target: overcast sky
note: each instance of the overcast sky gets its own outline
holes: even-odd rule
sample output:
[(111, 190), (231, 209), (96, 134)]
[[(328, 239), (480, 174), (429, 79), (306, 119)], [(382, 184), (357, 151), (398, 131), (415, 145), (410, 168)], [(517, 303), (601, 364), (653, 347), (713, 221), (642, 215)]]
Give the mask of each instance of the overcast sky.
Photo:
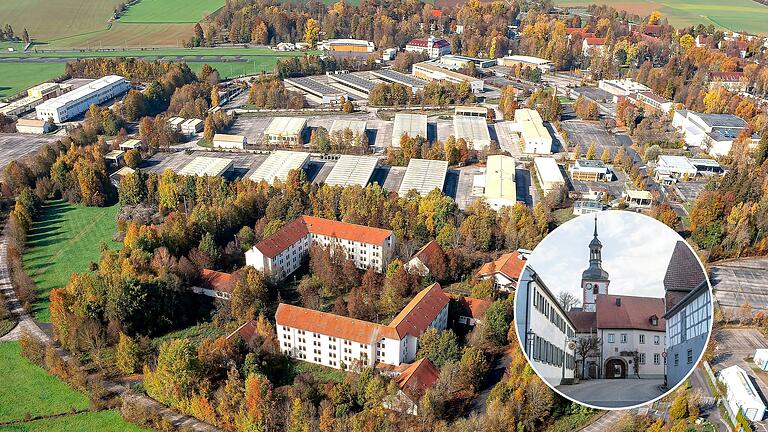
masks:
[[(652, 297), (664, 297), (663, 278), (675, 245), (681, 238), (676, 232), (652, 218), (628, 211), (606, 211), (598, 213), (598, 237), (602, 244), (602, 268), (608, 272), (610, 281), (607, 293)], [(582, 300), (580, 284), (582, 272), (589, 267), (589, 243), (593, 237), (594, 215), (584, 215), (567, 222), (548, 235), (535, 249), (527, 262), (539, 275), (555, 295), (565, 290)]]

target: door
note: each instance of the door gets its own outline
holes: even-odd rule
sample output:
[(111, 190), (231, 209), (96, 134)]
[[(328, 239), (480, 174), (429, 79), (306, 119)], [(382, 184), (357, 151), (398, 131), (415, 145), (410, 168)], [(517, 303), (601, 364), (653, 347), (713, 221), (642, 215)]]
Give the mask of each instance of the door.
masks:
[(606, 362), (605, 374), (608, 379), (626, 378), (626, 364), (620, 359), (611, 359)]

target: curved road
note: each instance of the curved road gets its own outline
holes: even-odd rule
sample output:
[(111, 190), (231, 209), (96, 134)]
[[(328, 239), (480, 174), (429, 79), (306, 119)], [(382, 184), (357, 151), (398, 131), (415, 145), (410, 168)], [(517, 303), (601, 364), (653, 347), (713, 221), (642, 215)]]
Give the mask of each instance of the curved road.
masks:
[[(2, 229), (2, 235), (0, 235), (0, 290), (13, 313), (19, 317), (19, 324), (9, 333), (1, 338), (0, 341), (6, 341), (17, 340), (22, 330), (26, 331), (41, 342), (52, 345), (53, 341), (23, 309), (12, 288), (9, 269), (7, 263), (7, 229)], [(191, 417), (183, 415), (161, 404), (150, 397), (137, 393), (125, 386), (111, 381), (104, 381), (103, 383), (106, 389), (121, 398), (143, 406), (157, 413), (167, 421), (178, 427), (199, 432), (220, 432), (220, 429)], [(65, 360), (69, 358), (68, 354), (61, 349), (57, 349), (59, 355)]]

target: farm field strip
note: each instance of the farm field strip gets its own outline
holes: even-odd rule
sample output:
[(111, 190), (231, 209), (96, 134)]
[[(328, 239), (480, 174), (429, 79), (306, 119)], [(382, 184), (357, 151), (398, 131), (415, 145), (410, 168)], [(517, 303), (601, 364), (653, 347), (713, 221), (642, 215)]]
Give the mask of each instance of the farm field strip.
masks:
[(141, 0), (140, 2), (132, 6), (120, 17), (119, 21), (125, 23), (195, 23), (201, 20), (206, 16), (215, 12), (224, 5), (224, 0)]

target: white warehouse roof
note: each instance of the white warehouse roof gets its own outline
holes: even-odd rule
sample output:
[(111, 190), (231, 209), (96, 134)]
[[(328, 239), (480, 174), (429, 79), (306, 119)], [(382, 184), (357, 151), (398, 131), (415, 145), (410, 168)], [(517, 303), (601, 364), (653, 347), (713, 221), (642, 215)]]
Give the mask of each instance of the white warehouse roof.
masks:
[(534, 160), (536, 171), (540, 181), (545, 183), (564, 182), (563, 176), (555, 159), (550, 157), (536, 157)]
[(399, 147), (402, 135), (407, 134), (411, 137), (421, 136), (426, 139), (427, 137), (427, 116), (422, 114), (418, 114), (396, 113), (395, 115), (392, 136), (392, 147)]
[(411, 190), (416, 190), (421, 196), (425, 196), (430, 192), (436, 188), (442, 191), (447, 172), (448, 162), (439, 160), (414, 159), (410, 159), (409, 163), (399, 189), (398, 193), (401, 197), (405, 195)]
[(363, 120), (334, 120), (330, 129), (329, 134), (333, 135), (337, 132), (342, 132), (348, 128), (353, 134), (357, 135), (361, 135), (365, 133), (367, 122)]
[(279, 150), (270, 154), (266, 160), (249, 176), (250, 181), (259, 182), (264, 180), (271, 184), (275, 179), (279, 179), (285, 181), (289, 172), (294, 169), (301, 169), (310, 158), (310, 154), (305, 152), (296, 152), (283, 150)]
[(200, 156), (195, 158), (180, 170), (178, 174), (183, 175), (206, 176), (219, 176), (225, 173), (233, 165), (233, 161), (225, 158), (207, 157)]
[(365, 187), (378, 164), (378, 158), (373, 156), (364, 156), (342, 155), (335, 164), (325, 181), (326, 184), (331, 185), (347, 186), (357, 184)]
[(528, 141), (536, 139), (551, 139), (549, 132), (543, 125), (543, 121), (538, 111), (530, 109), (517, 109), (515, 112), (515, 120), (520, 126), (521, 134), (524, 140)]
[(689, 160), (689, 159), (683, 156), (669, 155), (660, 155), (658, 158), (657, 165), (672, 170), (679, 171), (696, 172), (696, 168)]
[(739, 406), (748, 407), (761, 407), (765, 410), (765, 406), (759, 394), (755, 388), (746, 372), (742, 368), (737, 365), (733, 365), (720, 371), (719, 375), (720, 381), (725, 383), (729, 393), (738, 401)]
[(485, 117), (467, 116), (453, 116), (453, 122), (456, 139), (463, 138), (470, 146), (476, 150), (481, 150), (489, 146), (491, 140), (487, 122)]
[(37, 107), (40, 109), (49, 110), (54, 110), (71, 102), (77, 101), (120, 81), (125, 81), (124, 77), (116, 75), (108, 75), (93, 81), (55, 98), (47, 100)]
[(512, 205), (517, 199), (517, 195), (515, 179), (516, 170), (515, 159), (509, 156), (499, 155), (492, 155), (487, 158), (484, 195), (489, 201), (496, 200), (509, 201)]
[(281, 136), (296, 136), (301, 134), (306, 125), (307, 119), (299, 117), (275, 117), (263, 133), (266, 135)]

